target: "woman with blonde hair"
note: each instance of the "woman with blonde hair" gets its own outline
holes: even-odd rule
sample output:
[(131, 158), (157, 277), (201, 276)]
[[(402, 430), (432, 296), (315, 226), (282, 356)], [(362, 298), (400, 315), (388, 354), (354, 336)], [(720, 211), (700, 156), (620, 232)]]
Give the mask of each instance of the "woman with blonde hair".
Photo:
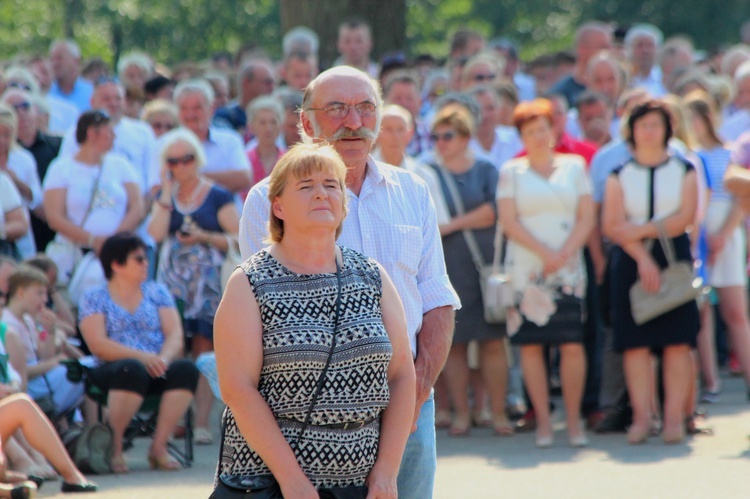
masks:
[[(205, 153), (196, 135), (185, 127), (168, 132), (161, 140), (161, 188), (153, 205), (148, 230), (156, 242), (162, 244), (157, 279), (167, 285), (171, 293), (182, 307), (185, 329), (191, 340), (191, 352), (197, 358), (201, 353), (213, 350), (213, 321), (221, 296), (220, 274), (229, 244), (227, 236), (237, 235), (239, 218), (231, 193), (207, 179), (200, 173), (205, 161)], [(214, 397), (206, 379), (201, 376), (195, 396), (196, 414), (195, 443), (203, 445), (213, 442), (208, 420)]]
[[(467, 357), (468, 344), (472, 341), (479, 341), (480, 365), (481, 375), (490, 401), (491, 425), (497, 435), (508, 435), (513, 432), (505, 413), (505, 399), (507, 384), (508, 366), (503, 327), (499, 324), (488, 324), (484, 319), (484, 311), (478, 266), (492, 262), (497, 215), (494, 201), (498, 178), (497, 169), (490, 163), (476, 159), (468, 146), (475, 131), (475, 123), (470, 113), (461, 105), (449, 104), (441, 109), (433, 119), (431, 138), (435, 148), (436, 164), (431, 165), (437, 174), (451, 219), (440, 227), (448, 275), (462, 302), (462, 308), (455, 313), (457, 322), (452, 344), (442, 376), (454, 407), (454, 416), (449, 431), (450, 436), (465, 436), (469, 431), (472, 421), (469, 406), (469, 381), (470, 373)], [(474, 394), (475, 410), (483, 405), (479, 392)]]
[(224, 294), (215, 320), (216, 352), (219, 380), (227, 407), (223, 419), (222, 457), (218, 467), (217, 489), (230, 489), (245, 476), (262, 476), (276, 497), (325, 497), (323, 489), (344, 488), (354, 497), (397, 498), (397, 475), (414, 412), (415, 376), (407, 334), (404, 310), (394, 286), (380, 264), (356, 252), (336, 245), (346, 213), (345, 166), (331, 145), (298, 145), (289, 150), (271, 173), (268, 196), (271, 205), (269, 246), (252, 256), (234, 271)]

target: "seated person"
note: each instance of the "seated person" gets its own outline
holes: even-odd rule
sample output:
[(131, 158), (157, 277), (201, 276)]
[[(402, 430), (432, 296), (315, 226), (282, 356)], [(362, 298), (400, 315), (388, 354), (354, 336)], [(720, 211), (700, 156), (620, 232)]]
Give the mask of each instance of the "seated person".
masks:
[[(20, 430), (25, 436), (32, 447), (44, 455), (60, 474), (63, 480), (61, 487), (61, 493), (81, 493), (96, 492), (98, 488), (94, 483), (87, 481), (85, 477), (72, 461), (55, 430), (36, 404), (34, 404), (26, 394), (12, 394), (0, 400), (0, 442), (6, 442), (9, 437)], [(36, 486), (30, 482), (23, 482), (20, 486), (5, 487), (4, 483), (13, 482), (25, 479), (15, 474), (8, 474), (5, 469), (4, 448), (0, 447), (0, 482), (0, 497), (34, 497)], [(33, 482), (41, 483), (41, 479), (33, 476)]]
[(177, 470), (182, 466), (167, 453), (167, 441), (192, 401), (198, 379), (198, 370), (192, 362), (183, 358), (183, 333), (178, 313), (172, 297), (166, 287), (158, 283), (148, 281), (148, 259), (145, 253), (146, 246), (143, 241), (132, 233), (120, 233), (110, 237), (103, 243), (100, 258), (107, 281), (106, 286), (85, 292), (79, 306), (80, 330), (90, 350), (99, 360), (97, 367), (91, 370), (89, 379), (94, 384), (108, 391), (109, 424), (113, 431), (114, 440), (111, 461), (112, 470), (116, 473), (127, 473), (128, 468), (123, 456), (122, 439), (127, 426), (138, 411), (146, 395), (161, 395), (155, 434), (149, 452), (149, 462), (152, 469)]
[(22, 264), (8, 278), (8, 302), (1, 319), (19, 335), (24, 347), (26, 359), (27, 391), (40, 405), (46, 414), (55, 419), (59, 416), (67, 413), (83, 401), (84, 387), (82, 383), (73, 383), (67, 379), (67, 369), (60, 361), (71, 358), (79, 359), (83, 357), (82, 353), (65, 341), (57, 343), (57, 319), (52, 311), (44, 307), (47, 301), (48, 277), (38, 269)]
[(57, 291), (56, 286), (58, 271), (57, 267), (53, 260), (44, 254), (41, 253), (23, 262), (26, 264), (36, 268), (45, 273), (49, 282), (47, 293), (47, 308), (54, 312), (57, 319), (56, 328), (58, 332), (63, 334), (57, 341), (61, 341), (65, 336), (70, 337), (76, 337), (75, 317), (72, 310), (67, 300)]

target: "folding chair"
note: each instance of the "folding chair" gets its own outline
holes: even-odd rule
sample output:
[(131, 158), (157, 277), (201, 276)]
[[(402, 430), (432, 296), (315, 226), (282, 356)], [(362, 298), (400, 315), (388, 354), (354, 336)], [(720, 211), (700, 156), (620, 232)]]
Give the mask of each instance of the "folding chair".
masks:
[[(125, 451), (133, 447), (134, 439), (141, 436), (152, 437), (156, 428), (159, 406), (161, 395), (149, 395), (144, 398), (143, 404), (126, 430), (123, 439), (123, 450)], [(104, 415), (103, 411), (107, 404), (108, 391), (92, 383), (89, 374), (90, 368), (83, 365), (74, 359), (63, 361), (66, 366), (68, 379), (74, 382), (84, 381), (86, 395), (97, 404), (97, 416), (99, 422), (104, 422)], [(193, 460), (193, 441), (192, 408), (188, 408), (184, 417), (185, 434), (184, 439), (184, 445), (182, 449), (170, 439), (168, 443), (168, 452), (184, 467), (191, 467)]]

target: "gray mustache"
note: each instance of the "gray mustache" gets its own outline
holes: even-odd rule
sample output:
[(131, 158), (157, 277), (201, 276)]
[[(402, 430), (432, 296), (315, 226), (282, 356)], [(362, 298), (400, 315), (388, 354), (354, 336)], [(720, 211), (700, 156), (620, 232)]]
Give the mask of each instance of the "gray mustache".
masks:
[(374, 131), (365, 127), (361, 127), (356, 130), (353, 130), (346, 127), (341, 127), (338, 131), (328, 138), (328, 142), (334, 142), (342, 139), (353, 138), (359, 138), (367, 140), (375, 140), (377, 137), (377, 133)]

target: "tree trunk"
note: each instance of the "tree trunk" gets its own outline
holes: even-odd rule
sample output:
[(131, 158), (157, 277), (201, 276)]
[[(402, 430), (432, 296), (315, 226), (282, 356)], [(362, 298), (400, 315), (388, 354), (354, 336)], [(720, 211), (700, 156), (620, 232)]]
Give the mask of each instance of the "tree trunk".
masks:
[(348, 18), (355, 17), (363, 19), (370, 24), (373, 34), (373, 50), (371, 55), (374, 60), (378, 60), (383, 54), (398, 50), (406, 51), (406, 0), (281, 0), (281, 34), (296, 26), (303, 25), (315, 31), (320, 37), (319, 59), (322, 68), (328, 68), (339, 54), (336, 48), (339, 24)]

